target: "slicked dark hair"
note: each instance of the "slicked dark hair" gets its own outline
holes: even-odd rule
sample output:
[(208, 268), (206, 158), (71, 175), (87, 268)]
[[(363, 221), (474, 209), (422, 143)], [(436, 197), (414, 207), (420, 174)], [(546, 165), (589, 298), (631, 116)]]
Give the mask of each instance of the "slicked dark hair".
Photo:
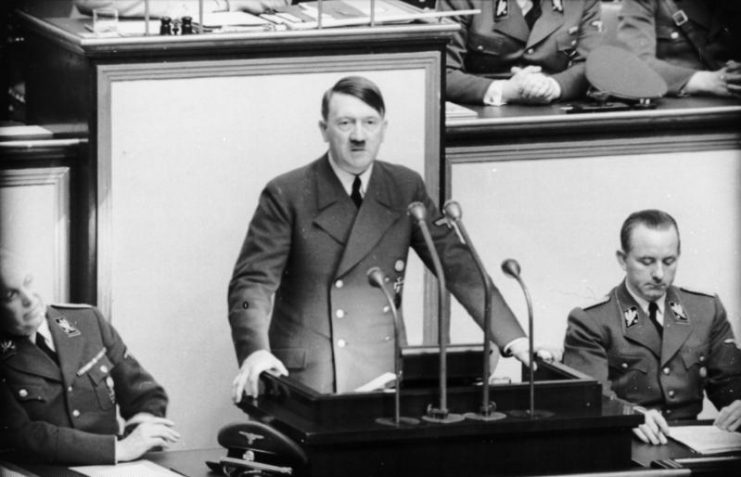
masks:
[(349, 76), (341, 79), (323, 94), (321, 108), (322, 118), (326, 121), (328, 118), (330, 98), (334, 94), (344, 94), (355, 97), (364, 102), (379, 113), (383, 118), (385, 115), (385, 104), (380, 90), (377, 85), (365, 77), (357, 76)]
[(647, 209), (632, 213), (624, 222), (620, 231), (620, 238), (622, 251), (627, 254), (630, 250), (631, 244), (630, 242), (633, 230), (638, 226), (642, 224), (651, 229), (665, 229), (674, 228), (677, 234), (678, 242), (678, 248), (677, 252), (679, 253), (681, 246), (681, 241), (679, 238), (679, 231), (678, 226), (674, 218), (669, 214), (663, 211), (656, 209)]

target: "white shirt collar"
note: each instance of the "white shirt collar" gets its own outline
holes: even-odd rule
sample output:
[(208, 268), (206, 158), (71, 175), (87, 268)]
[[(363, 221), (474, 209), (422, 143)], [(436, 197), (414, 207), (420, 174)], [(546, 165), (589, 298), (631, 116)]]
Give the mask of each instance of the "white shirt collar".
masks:
[(45, 318), (37, 329), (35, 334), (39, 334), (45, 338), (47, 344), (52, 351), (56, 351), (54, 341), (52, 337), (48, 322), (46, 318)]
[[(329, 163), (333, 171), (340, 181), (344, 189), (348, 196), (352, 194), (352, 184), (356, 175), (342, 169), (335, 161), (332, 157), (331, 153), (328, 153)], [(368, 183), (370, 178), (373, 167), (373, 161), (366, 170), (359, 174), (361, 181), (361, 187), (360, 191), (362, 197), (365, 197)]]

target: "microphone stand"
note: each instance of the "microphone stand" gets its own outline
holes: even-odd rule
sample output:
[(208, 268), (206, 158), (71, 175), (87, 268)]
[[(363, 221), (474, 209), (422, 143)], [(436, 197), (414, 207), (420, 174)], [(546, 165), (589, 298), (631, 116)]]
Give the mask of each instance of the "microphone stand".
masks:
[(482, 381), (483, 387), (481, 408), (479, 413), (466, 413), (465, 417), (471, 419), (489, 421), (505, 418), (505, 414), (496, 411), (496, 404), (490, 400), (489, 377), (491, 372), (490, 367), (491, 342), (489, 338), (489, 333), (491, 325), (491, 306), (493, 285), (462, 221), (462, 210), (456, 201), (450, 200), (445, 203), (443, 209), (444, 213), (465, 243), (471, 254), (483, 281), (485, 294), (483, 327), (484, 331), (483, 372)]
[(534, 339), (534, 325), (532, 301), (528, 290), (520, 275), (520, 265), (515, 259), (507, 259), (502, 263), (501, 268), (504, 273), (517, 281), (523, 291), (526, 300), (528, 313), (529, 366), (529, 410), (516, 410), (509, 413), (514, 417), (529, 417), (533, 419), (553, 416), (553, 412), (542, 410), (535, 410), (535, 403), (534, 374), (533, 367), (535, 366)]
[(402, 424), (413, 425), (419, 424), (419, 420), (414, 418), (400, 416), (400, 398), (402, 377), (403, 373), (402, 368), (402, 356), (399, 331), (401, 325), (395, 305), (393, 297), (385, 285), (386, 281), (386, 277), (379, 267), (373, 267), (367, 271), (367, 276), (371, 285), (380, 289), (384, 295), (388, 303), (393, 316), (394, 326), (395, 348), (394, 362), (395, 382), (395, 410), (394, 419), (384, 418), (377, 418), (376, 422), (380, 424), (398, 427)]
[(447, 342), (449, 338), (449, 308), (447, 302), (447, 294), (444, 273), (440, 259), (433, 242), (426, 221), (427, 209), (421, 202), (413, 202), (408, 207), (408, 214), (415, 219), (421, 231), (430, 254), (438, 281), (438, 324), (439, 358), (440, 362), (439, 369), (439, 408), (435, 408), (431, 405), (428, 406), (427, 413), (422, 419), (429, 422), (446, 423), (461, 422), (464, 418), (459, 414), (449, 413), (447, 406)]

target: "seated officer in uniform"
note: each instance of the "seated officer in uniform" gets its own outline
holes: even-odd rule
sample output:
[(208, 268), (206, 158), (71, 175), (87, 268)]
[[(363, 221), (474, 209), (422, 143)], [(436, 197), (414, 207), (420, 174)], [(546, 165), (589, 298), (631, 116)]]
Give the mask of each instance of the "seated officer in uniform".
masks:
[(646, 421), (633, 432), (646, 443), (664, 444), (669, 430), (665, 419), (695, 419), (703, 407), (703, 390), (720, 411), (715, 423), (718, 427), (732, 431), (741, 426), (741, 354), (719, 298), (715, 295), (672, 286), (680, 254), (680, 240), (677, 224), (669, 214), (658, 210), (645, 210), (630, 214), (620, 231), (621, 249), (617, 251), (618, 262), (626, 273), (625, 280), (600, 301), (588, 307), (574, 309), (569, 316), (565, 340), (564, 363), (593, 377), (604, 384), (606, 392), (640, 406), (637, 410), (645, 413)]
[[(258, 14), (274, 8), (290, 5), (291, 0), (204, 0), (204, 13), (210, 13), (232, 11), (244, 11), (249, 13)], [(81, 13), (91, 15), (94, 9), (106, 7), (117, 9), (120, 17), (145, 17), (145, 0), (75, 0), (75, 4)], [(190, 16), (195, 19), (199, 13), (199, 5), (198, 0), (149, 0), (149, 14), (154, 18), (167, 16), (174, 18), (185, 16)]]
[(674, 95), (708, 95), (741, 97), (741, 36), (741, 2), (734, 0), (623, 0), (618, 25), (618, 39), (659, 73), (668, 85), (668, 93)]
[[(18, 258), (6, 250), (0, 249), (0, 406), (0, 448), (11, 448), (23, 458), (55, 464), (77, 465), (92, 464), (109, 464), (136, 459), (148, 451), (176, 442), (179, 438), (172, 422), (164, 418), (167, 402), (166, 393), (132, 356), (115, 330), (94, 308), (84, 305), (52, 305), (47, 307), (33, 288), (32, 276), (25, 271)], [(118, 404), (128, 434), (120, 438), (116, 409)]]
[[(272, 179), (263, 190), (239, 255), (229, 287), (229, 318), (240, 370), (233, 383), (233, 399), (238, 403), (245, 392), (257, 396), (259, 375), (267, 370), (285, 374), (289, 371), (296, 380), (323, 393), (350, 392), (394, 368), (394, 318), (382, 293), (369, 284), (367, 270), (378, 266), (388, 278), (400, 303), (410, 246), (430, 269), (435, 269), (419, 225), (407, 212), (409, 205), (419, 201), (427, 216), (426, 221), (442, 264), (449, 290), (481, 324), (483, 320), (484, 287), (471, 255), (451, 228), (436, 221), (442, 216), (427, 193), (422, 178), (408, 168), (376, 159), (387, 128), (384, 100), (378, 87), (365, 77), (351, 76), (340, 80), (322, 97), (320, 131), (329, 151), (309, 164)], [(505, 353), (510, 352), (522, 361), (528, 362), (528, 339), (498, 290), (493, 288), (491, 338)]]
[(481, 9), (480, 14), (452, 17), (462, 26), (447, 47), (446, 99), (458, 103), (497, 105), (508, 103), (544, 104), (559, 100), (572, 100), (585, 94), (589, 85), (585, 77), (584, 61), (589, 52), (601, 42), (600, 0), (441, 0), (441, 10)]

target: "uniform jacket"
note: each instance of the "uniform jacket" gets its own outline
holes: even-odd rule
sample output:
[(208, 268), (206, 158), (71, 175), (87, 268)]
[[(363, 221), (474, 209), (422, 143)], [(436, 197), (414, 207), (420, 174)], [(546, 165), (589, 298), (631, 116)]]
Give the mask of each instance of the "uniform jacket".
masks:
[[(229, 289), (229, 318), (239, 364), (255, 350), (268, 349), (287, 366), (293, 378), (323, 393), (352, 391), (384, 372), (393, 370), (394, 343), (393, 318), (382, 292), (369, 284), (366, 272), (376, 265), (384, 271), (400, 302), (409, 247), (413, 248), (430, 269), (432, 262), (419, 229), (407, 215), (408, 204), (420, 200), (427, 208), (431, 234), (444, 267), (448, 287), (480, 324), (483, 319), (483, 287), (473, 261), (452, 230), (445, 226), (431, 225), (441, 215), (427, 194), (421, 177), (407, 168), (375, 160), (363, 203), (358, 211), (332, 170), (326, 155), (316, 161), (272, 180), (263, 190), (236, 265)], [(499, 293), (494, 290), (491, 338), (501, 346), (525, 334)]]
[(741, 397), (741, 352), (737, 346), (724, 309), (718, 297), (671, 286), (667, 292), (664, 320), (663, 341), (647, 316), (629, 293), (624, 283), (611, 291), (605, 299), (587, 308), (576, 308), (569, 315), (565, 342), (564, 363), (593, 377), (604, 384), (607, 391), (631, 402), (650, 408), (660, 409), (667, 419), (694, 419), (702, 409), (704, 390), (718, 409)]
[(741, 4), (735, 0), (712, 2), (708, 0), (675, 0), (677, 7), (685, 12), (693, 28), (701, 39), (710, 64), (704, 64), (683, 32), (675, 23), (661, 0), (623, 0), (618, 25), (618, 39), (651, 65), (665, 80), (670, 94), (678, 94), (697, 70), (717, 70), (729, 59), (741, 60)]
[[(561, 87), (561, 100), (573, 99), (585, 94), (588, 84), (585, 75), (584, 62), (588, 53), (601, 42), (600, 0), (572, 0), (557, 2), (542, 0), (542, 13), (530, 31), (516, 0), (442, 0), (441, 6), (443, 10), (480, 9), (481, 14), (453, 17), (461, 26), (461, 30), (455, 33), (447, 48), (447, 71), (446, 98), (452, 102), (481, 104), (493, 77), (500, 79), (509, 78), (512, 66), (540, 65), (544, 73), (553, 77)], [(506, 15), (496, 15), (499, 3), (506, 4)], [(555, 8), (554, 4), (562, 4), (562, 12)]]
[(127, 419), (140, 412), (147, 412), (157, 416), (164, 416), (167, 403), (166, 393), (131, 355), (116, 331), (95, 308), (80, 305), (62, 306), (48, 306), (47, 318), (57, 354), (59, 365), (27, 338), (0, 336), (0, 405), (2, 412), (0, 419), (0, 447), (11, 445), (23, 454), (27, 454), (35, 459), (57, 464), (115, 464), (115, 439), (119, 431), (116, 409), (118, 403), (121, 416)]

